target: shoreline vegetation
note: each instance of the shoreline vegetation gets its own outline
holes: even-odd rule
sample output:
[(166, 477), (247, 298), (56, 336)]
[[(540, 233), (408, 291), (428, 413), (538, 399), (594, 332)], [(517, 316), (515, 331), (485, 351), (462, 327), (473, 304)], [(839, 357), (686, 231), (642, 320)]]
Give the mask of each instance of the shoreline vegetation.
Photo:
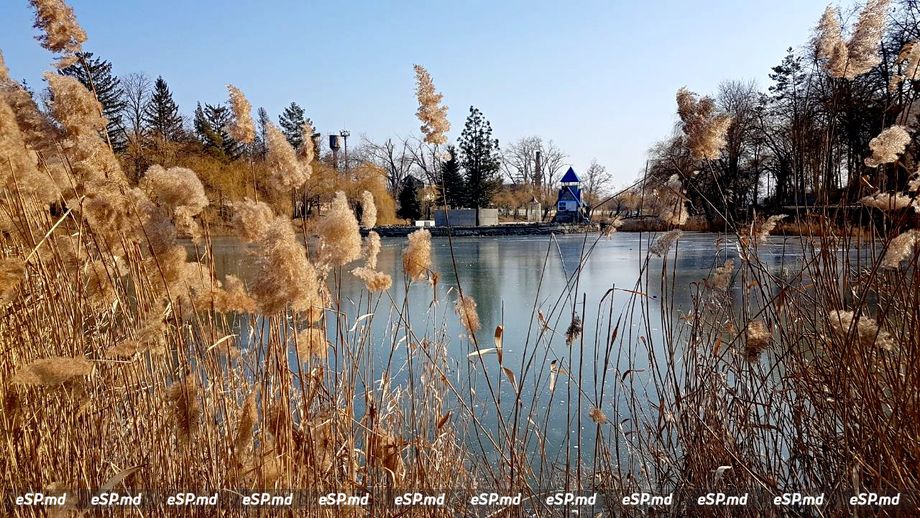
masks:
[[(98, 91), (57, 70), (90, 66), (81, 51), (86, 35), (62, 0), (31, 0), (42, 45), (59, 59), (46, 78), (51, 95), (46, 114), (0, 62), (0, 305), (0, 473), (6, 491), (73, 495), (102, 489), (159, 495), (182, 489), (207, 493), (245, 489), (394, 494), (487, 488), (505, 494), (522, 493), (544, 517), (567, 510), (533, 497), (549, 491), (674, 494), (673, 502), (649, 512), (678, 515), (779, 515), (811, 511), (785, 508), (698, 508), (693, 496), (708, 491), (782, 493), (828, 491), (920, 494), (920, 291), (916, 107), (920, 45), (906, 45), (898, 62), (897, 100), (856, 162), (846, 164), (859, 194), (855, 222), (822, 209), (797, 219), (794, 211), (741, 215), (732, 210), (744, 187), (723, 185), (720, 162), (738, 122), (706, 98), (682, 89), (676, 95), (681, 156), (654, 187), (626, 193), (624, 211), (653, 212), (665, 230), (636, 256), (641, 271), (633, 286), (612, 286), (600, 300), (586, 300), (580, 274), (596, 245), (623, 225), (615, 210), (603, 232), (583, 234), (578, 263), (567, 268), (561, 293), (544, 292), (547, 259), (557, 251), (550, 239), (527, 319), (484, 330), (456, 257), (449, 271), (432, 271), (430, 230), (416, 230), (404, 238), (399, 276), (378, 270), (379, 225), (392, 223), (397, 208), (382, 174), (352, 174), (345, 187), (323, 195), (324, 213), (291, 220), (291, 209), (316, 195), (326, 169), (315, 158), (311, 126), (304, 122), (297, 147), (270, 121), (265, 124), (264, 159), (248, 161), (237, 198), (225, 206), (205, 185), (221, 176), (197, 170), (176, 147), (168, 159), (133, 172), (116, 153)], [(884, 67), (879, 47), (892, 11), (887, 1), (869, 0), (845, 34), (833, 7), (822, 16), (812, 49), (821, 83), (844, 93)], [(734, 237), (736, 257), (716, 252), (707, 278), (679, 286), (673, 273), (682, 233), (699, 211), (718, 217), (720, 234)], [(215, 213), (249, 246), (254, 273), (250, 282), (216, 273), (211, 241)], [(436, 163), (447, 140), (446, 108), (425, 69), (417, 67), (419, 119)], [(259, 132), (244, 92), (229, 85), (230, 106), (220, 130), (237, 142), (254, 144)], [(769, 269), (758, 253), (766, 238), (788, 220), (808, 221), (802, 239), (786, 247), (782, 269)], [(370, 509), (315, 509), (316, 516), (393, 512), (386, 502), (373, 501)], [(480, 511), (463, 502), (416, 512), (435, 515), (472, 515)], [(565, 416), (562, 445), (548, 446), (551, 412)], [(527, 331), (513, 358), (505, 353), (505, 332), (513, 326)], [(345, 276), (360, 278), (365, 288), (356, 299), (341, 296)], [(648, 512), (613, 500), (593, 512), (636, 514)], [(188, 514), (235, 516), (237, 508), (200, 509)], [(673, 307), (677, 291), (692, 294), (690, 308)], [(69, 499), (60, 514), (94, 512)], [(810, 135), (841, 136), (831, 121)], [(492, 134), (473, 112), (471, 133)], [(41, 516), (42, 508), (15, 507), (16, 516)], [(437, 288), (447, 275), (456, 288), (440, 298)], [(419, 296), (430, 310), (421, 315), (407, 310)], [(449, 336), (447, 322), (461, 325), (463, 336)], [(387, 322), (385, 335), (371, 332), (379, 318)], [(524, 511), (513, 507), (491, 511), (516, 516)], [(465, 194), (485, 195), (486, 181)], [(839, 168), (820, 159), (815, 167)]]

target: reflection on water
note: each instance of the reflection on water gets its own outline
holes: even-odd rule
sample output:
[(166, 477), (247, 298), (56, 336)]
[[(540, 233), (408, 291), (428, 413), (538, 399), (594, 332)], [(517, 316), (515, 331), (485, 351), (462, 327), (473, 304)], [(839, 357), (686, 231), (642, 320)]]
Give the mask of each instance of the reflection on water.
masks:
[[(736, 256), (735, 241), (719, 234), (684, 233), (675, 254), (650, 260), (643, 278), (639, 275), (654, 234), (620, 233), (596, 242), (596, 235), (482, 237), (453, 239), (453, 255), (447, 238), (433, 238), (432, 249), (433, 270), (441, 272), (436, 304), (432, 304), (434, 292), (428, 283), (415, 283), (408, 288), (409, 319), (415, 335), (433, 337), (446, 328), (447, 350), (456, 369), (465, 373), (468, 364), (474, 371), (473, 386), (482, 397), (486, 375), (494, 384), (503, 377), (493, 356), (485, 361), (485, 373), (478, 359), (470, 363), (466, 356), (474, 347), (453, 314), (458, 277), (464, 292), (476, 300), (482, 326), (478, 336), (480, 347), (492, 347), (492, 335), (496, 325), (504, 325), (504, 365), (518, 376), (529, 366), (531, 376), (521, 389), (521, 399), (529, 404), (533, 398), (541, 416), (547, 415), (547, 444), (560, 444), (566, 436), (567, 422), (576, 435), (583, 432), (583, 422), (568, 405), (568, 376), (560, 376), (553, 396), (545, 389), (551, 361), (566, 367), (570, 350), (563, 335), (569, 325), (574, 303), (576, 312), (583, 320), (583, 345), (575, 355), (583, 355), (581, 389), (589, 398), (595, 396), (608, 334), (607, 320), (612, 299), (614, 320), (622, 314), (631, 321), (619, 324), (625, 346), (645, 340), (661, 344), (661, 261), (668, 260), (668, 303), (671, 312), (688, 312), (691, 304), (691, 284), (701, 281), (711, 269)], [(372, 344), (381, 349), (373, 357), (374, 376), (382, 373), (393, 341), (389, 339), (406, 296), (401, 258), (405, 239), (384, 238), (377, 268), (393, 276), (392, 300), (384, 295), (371, 322)], [(218, 277), (231, 273), (249, 281), (253, 274), (253, 261), (246, 246), (232, 239), (216, 239), (212, 245)], [(343, 309), (347, 316), (342, 329), (350, 329), (357, 317), (368, 312), (362, 283), (346, 273), (341, 282)], [(799, 241), (773, 238), (759, 249), (762, 263), (770, 269), (781, 268), (786, 246), (798, 246)], [(506, 381), (498, 391), (503, 416), (513, 413), (514, 390)], [(622, 289), (644, 292), (649, 318), (641, 319), (641, 312), (627, 310), (635, 295)], [(614, 361), (608, 374), (608, 382), (626, 369), (627, 355), (623, 354), (619, 365)], [(541, 327), (537, 313), (542, 313), (552, 331), (537, 343)], [(483, 422), (496, 421), (494, 405), (482, 405)], [(577, 293), (574, 278), (581, 256), (593, 247), (577, 279)], [(404, 371), (394, 367), (393, 383), (399, 383)], [(542, 375), (540, 388), (535, 390), (533, 376)], [(329, 340), (335, 341), (335, 324), (329, 326)], [(593, 444), (593, 437), (585, 437), (585, 444)], [(394, 356), (403, 361), (405, 351)], [(616, 287), (611, 297), (604, 294)], [(643, 370), (648, 365), (632, 365)]]

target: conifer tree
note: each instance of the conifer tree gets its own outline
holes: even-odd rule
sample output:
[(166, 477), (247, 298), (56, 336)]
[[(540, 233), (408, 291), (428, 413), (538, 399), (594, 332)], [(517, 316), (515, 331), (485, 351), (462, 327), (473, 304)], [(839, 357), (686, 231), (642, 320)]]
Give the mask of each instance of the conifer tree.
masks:
[(453, 208), (462, 207), (465, 201), (465, 183), (463, 175), (461, 171), (459, 156), (456, 147), (451, 145), (446, 148), (449, 155), (449, 159), (442, 163), (440, 183), (438, 186), (441, 191), (441, 203)]
[(178, 107), (166, 82), (161, 76), (155, 82), (153, 92), (145, 107), (143, 118), (148, 133), (155, 143), (180, 141), (183, 135), (182, 121)]
[(97, 99), (102, 106), (103, 115), (107, 120), (106, 132), (115, 151), (123, 150), (126, 146), (127, 140), (122, 118), (122, 114), (126, 106), (124, 94), (119, 78), (112, 73), (112, 64), (108, 61), (94, 56), (89, 52), (77, 52), (79, 61), (60, 70), (60, 74), (75, 78), (89, 90), (95, 93)]
[(401, 184), (401, 188), (398, 195), (399, 207), (397, 211), (397, 216), (403, 219), (416, 220), (421, 217), (421, 204), (419, 199), (418, 192), (422, 185), (421, 181), (410, 175), (405, 178)]
[(489, 206), (493, 197), (501, 187), (501, 180), (499, 174), (500, 167), (499, 146), (498, 140), (492, 138), (492, 129), (490, 123), (485, 119), (477, 108), (471, 106), (469, 115), (459, 141), (459, 146), (461, 153), (461, 161), (465, 174), (466, 203), (472, 208), (476, 208), (478, 221), (478, 208)]
[(227, 160), (234, 160), (240, 157), (243, 151), (243, 146), (229, 135), (226, 128), (232, 122), (232, 114), (229, 108), (221, 104), (214, 105), (205, 104), (203, 108), (199, 102), (195, 110), (194, 127), (199, 140), (208, 152), (219, 158)]
[(299, 149), (303, 143), (303, 138), (302, 129), (305, 122), (309, 122), (312, 127), (313, 125), (310, 119), (305, 117), (305, 111), (296, 102), (292, 102), (283, 112), (279, 117), (279, 124), (282, 132), (293, 148)]

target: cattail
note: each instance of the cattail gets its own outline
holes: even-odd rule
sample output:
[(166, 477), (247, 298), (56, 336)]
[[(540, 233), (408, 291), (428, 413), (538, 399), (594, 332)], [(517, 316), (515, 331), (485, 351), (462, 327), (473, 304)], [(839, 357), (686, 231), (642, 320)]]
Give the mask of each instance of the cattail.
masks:
[(197, 239), (200, 234), (198, 224), (193, 218), (201, 213), (204, 208), (209, 204), (203, 185), (194, 171), (180, 167), (173, 167), (167, 170), (156, 164), (147, 170), (140, 185), (151, 201), (171, 212), (178, 229), (185, 234)]
[(909, 195), (902, 193), (877, 193), (873, 195), (864, 197), (859, 200), (860, 203), (868, 207), (873, 207), (888, 212), (894, 211), (910, 207), (913, 201)]
[(369, 191), (366, 190), (361, 193), (361, 198), (360, 200), (362, 212), (361, 221), (361, 226), (366, 229), (371, 229), (376, 225), (377, 211), (373, 196)]
[(786, 215), (772, 215), (765, 221), (755, 229), (754, 235), (755, 239), (758, 243), (765, 243), (773, 230), (774, 230), (780, 221), (787, 217)]
[(876, 347), (886, 350), (892, 350), (895, 344), (894, 340), (888, 332), (879, 329), (877, 322), (870, 317), (862, 315), (857, 319), (853, 311), (837, 310), (828, 313), (828, 323), (832, 332), (841, 340), (846, 340), (856, 319), (856, 332), (859, 344), (865, 347)]
[(379, 234), (371, 230), (365, 240), (365, 250), (364, 255), (366, 259), (366, 267), (372, 269), (376, 269), (377, 265), (378, 256), (381, 249), (381, 240)]
[(309, 327), (300, 331), (297, 335), (297, 353), (299, 358), (303, 363), (311, 358), (324, 359), (328, 356), (329, 343), (326, 338), (325, 331), (321, 328)]
[(280, 216), (268, 225), (265, 236), (259, 241), (259, 245), (257, 265), (258, 269), (252, 288), (252, 294), (265, 314), (274, 314), (282, 312), (289, 304), (295, 312), (306, 312), (310, 322), (320, 319), (323, 312), (323, 302), (319, 293), (320, 285), (316, 270), (307, 258), (305, 248), (298, 240), (289, 220), (285, 216)]
[(322, 219), (318, 225), (318, 233), (322, 243), (321, 252), (322, 262), (333, 265), (342, 266), (360, 257), (361, 253), (361, 237), (358, 223), (353, 212), (349, 206), (346, 196), (343, 192), (337, 192), (331, 204), (329, 211)]
[(242, 313), (252, 313), (256, 311), (257, 305), (255, 301), (248, 293), (242, 280), (235, 276), (227, 274), (222, 287), (213, 294), (215, 309), (221, 312), (227, 312), (232, 311)]
[(589, 412), (589, 416), (595, 424), (606, 424), (608, 420), (604, 412), (599, 408), (593, 405)]
[(870, 167), (877, 167), (880, 165), (895, 162), (904, 151), (906, 147), (910, 142), (911, 138), (905, 127), (898, 125), (894, 125), (884, 129), (877, 137), (870, 141), (869, 146), (872, 152), (872, 156), (865, 159), (865, 164)]
[(447, 118), (447, 107), (442, 105), (443, 95), (437, 92), (430, 75), (425, 68), (420, 65), (414, 65), (416, 77), (416, 94), (419, 105), (416, 115), (422, 124), (420, 128), (425, 137), (425, 142), (434, 145), (444, 145), (447, 141), (446, 133), (450, 130), (450, 124)]
[(696, 94), (682, 87), (677, 93), (678, 114), (682, 122), (682, 129), (686, 137), (687, 146), (694, 158), (713, 160), (719, 157), (722, 149), (726, 143), (726, 135), (732, 121), (731, 117), (716, 113), (715, 101), (709, 97), (698, 98)]
[(674, 229), (660, 235), (651, 246), (649, 250), (652, 253), (658, 256), (663, 256), (668, 253), (673, 243), (679, 238), (682, 233), (682, 231), (678, 229)]
[(92, 362), (83, 357), (54, 357), (36, 360), (21, 368), (14, 375), (10, 381), (14, 384), (34, 386), (50, 386), (59, 385), (81, 377), (86, 377), (92, 374), (94, 366)]
[(13, 301), (18, 294), (19, 288), (26, 271), (26, 263), (18, 258), (12, 257), (0, 259), (0, 307), (4, 307)]
[(65, 4), (63, 0), (29, 0), (35, 12), (35, 18), (34, 27), (44, 32), (37, 39), (43, 47), (52, 52), (64, 55), (58, 64), (60, 68), (66, 67), (76, 61), (74, 55), (81, 50), (82, 44), (86, 41), (87, 35), (78, 23), (71, 7)]
[(234, 212), (232, 223), (234, 229), (237, 236), (247, 242), (252, 242), (257, 240), (264, 236), (268, 231), (274, 219), (274, 214), (271, 208), (265, 203), (246, 198), (241, 202), (234, 202)]
[(251, 114), (252, 107), (241, 90), (230, 84), (226, 85), (229, 92), (230, 105), (234, 115), (234, 119), (227, 130), (231, 138), (243, 143), (251, 143), (254, 141), (256, 134), (255, 126)]
[(480, 328), (480, 322), (477, 310), (477, 304), (471, 296), (467, 295), (461, 295), (456, 302), (455, 308), (457, 313), (464, 328), (471, 334), (475, 334)]
[(256, 403), (256, 393), (253, 389), (246, 398), (242, 408), (235, 438), (233, 442), (233, 449), (238, 460), (242, 459), (248, 454), (253, 442), (253, 433), (258, 419), (258, 415)]
[(910, 257), (920, 239), (920, 230), (915, 229), (911, 229), (890, 240), (885, 256), (882, 261), (882, 266), (886, 268), (898, 268), (901, 262)]
[(836, 7), (828, 6), (818, 24), (814, 45), (817, 58), (824, 62), (825, 68), (832, 77), (841, 77), (845, 74), (848, 55), (847, 45), (843, 38), (839, 12)]
[(413, 232), (408, 235), (408, 244), (403, 253), (403, 268), (410, 280), (420, 280), (425, 277), (431, 266), (431, 233), (426, 229), (420, 229)]
[(866, 73), (881, 62), (881, 57), (879, 51), (882, 37), (885, 27), (886, 12), (889, 2), (888, 0), (869, 0), (866, 6), (861, 12), (854, 28), (853, 33), (847, 45), (848, 55), (845, 78), (851, 79)]
[(745, 332), (746, 337), (745, 348), (745, 357), (750, 361), (756, 361), (759, 357), (762, 351), (769, 346), (772, 340), (772, 334), (765, 324), (762, 320), (755, 320), (748, 323)]
[(370, 292), (379, 292), (388, 290), (392, 284), (392, 278), (387, 274), (380, 272), (368, 267), (359, 267), (352, 270), (352, 274), (363, 281), (367, 290)]
[(56, 120), (60, 122), (66, 133), (67, 139), (64, 144), (75, 175), (80, 182), (103, 178), (124, 182), (125, 179), (119, 163), (111, 149), (99, 135), (106, 130), (106, 120), (101, 114), (101, 106), (92, 93), (88, 90), (75, 78), (56, 74), (46, 73), (44, 77), (48, 82), (53, 95), (51, 108)]
[(197, 394), (198, 384), (194, 374), (190, 374), (181, 381), (175, 383), (167, 389), (167, 399), (171, 416), (179, 443), (183, 445), (188, 445), (192, 436), (196, 434), (199, 428), (201, 409)]
[(296, 153), (282, 132), (273, 124), (269, 122), (265, 126), (267, 151), (266, 160), (269, 174), (268, 181), (270, 187), (279, 193), (286, 193), (303, 186), (308, 178), (301, 164), (297, 159)]
[(706, 285), (715, 290), (721, 291), (725, 291), (728, 287), (730, 283), (734, 269), (734, 265), (733, 260), (729, 259), (724, 262), (723, 266), (717, 267), (712, 274), (706, 281)]

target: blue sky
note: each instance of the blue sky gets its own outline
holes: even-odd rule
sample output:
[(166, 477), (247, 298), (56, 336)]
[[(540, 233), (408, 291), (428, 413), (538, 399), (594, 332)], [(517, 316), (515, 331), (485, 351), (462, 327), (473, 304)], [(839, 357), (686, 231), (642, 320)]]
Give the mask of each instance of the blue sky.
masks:
[[(458, 137), (470, 105), (477, 105), (489, 120), (502, 145), (531, 134), (551, 139), (569, 155), (572, 165), (580, 172), (594, 158), (607, 167), (618, 185), (626, 184), (643, 170), (647, 148), (673, 130), (675, 91), (682, 86), (701, 93), (714, 92), (721, 80), (752, 79), (766, 89), (769, 69), (781, 60), (787, 47), (805, 44), (827, 0), (727, 1), (516, 1), (456, 0), (452, 2), (411, 0), (338, 2), (195, 0), (69, 0), (89, 37), (84, 48), (112, 61), (117, 74), (141, 72), (166, 78), (183, 113), (190, 114), (197, 101), (214, 103), (226, 100), (226, 82), (240, 86), (255, 107), (264, 106), (274, 118), (293, 99), (304, 107), (322, 134), (347, 128), (355, 135), (377, 140), (416, 133), (413, 63), (426, 65), (450, 108), (451, 139)], [(0, 5), (0, 46), (13, 76), (39, 88), (41, 72), (49, 67), (53, 58), (33, 40), (32, 13), (26, 0), (4, 0)]]

